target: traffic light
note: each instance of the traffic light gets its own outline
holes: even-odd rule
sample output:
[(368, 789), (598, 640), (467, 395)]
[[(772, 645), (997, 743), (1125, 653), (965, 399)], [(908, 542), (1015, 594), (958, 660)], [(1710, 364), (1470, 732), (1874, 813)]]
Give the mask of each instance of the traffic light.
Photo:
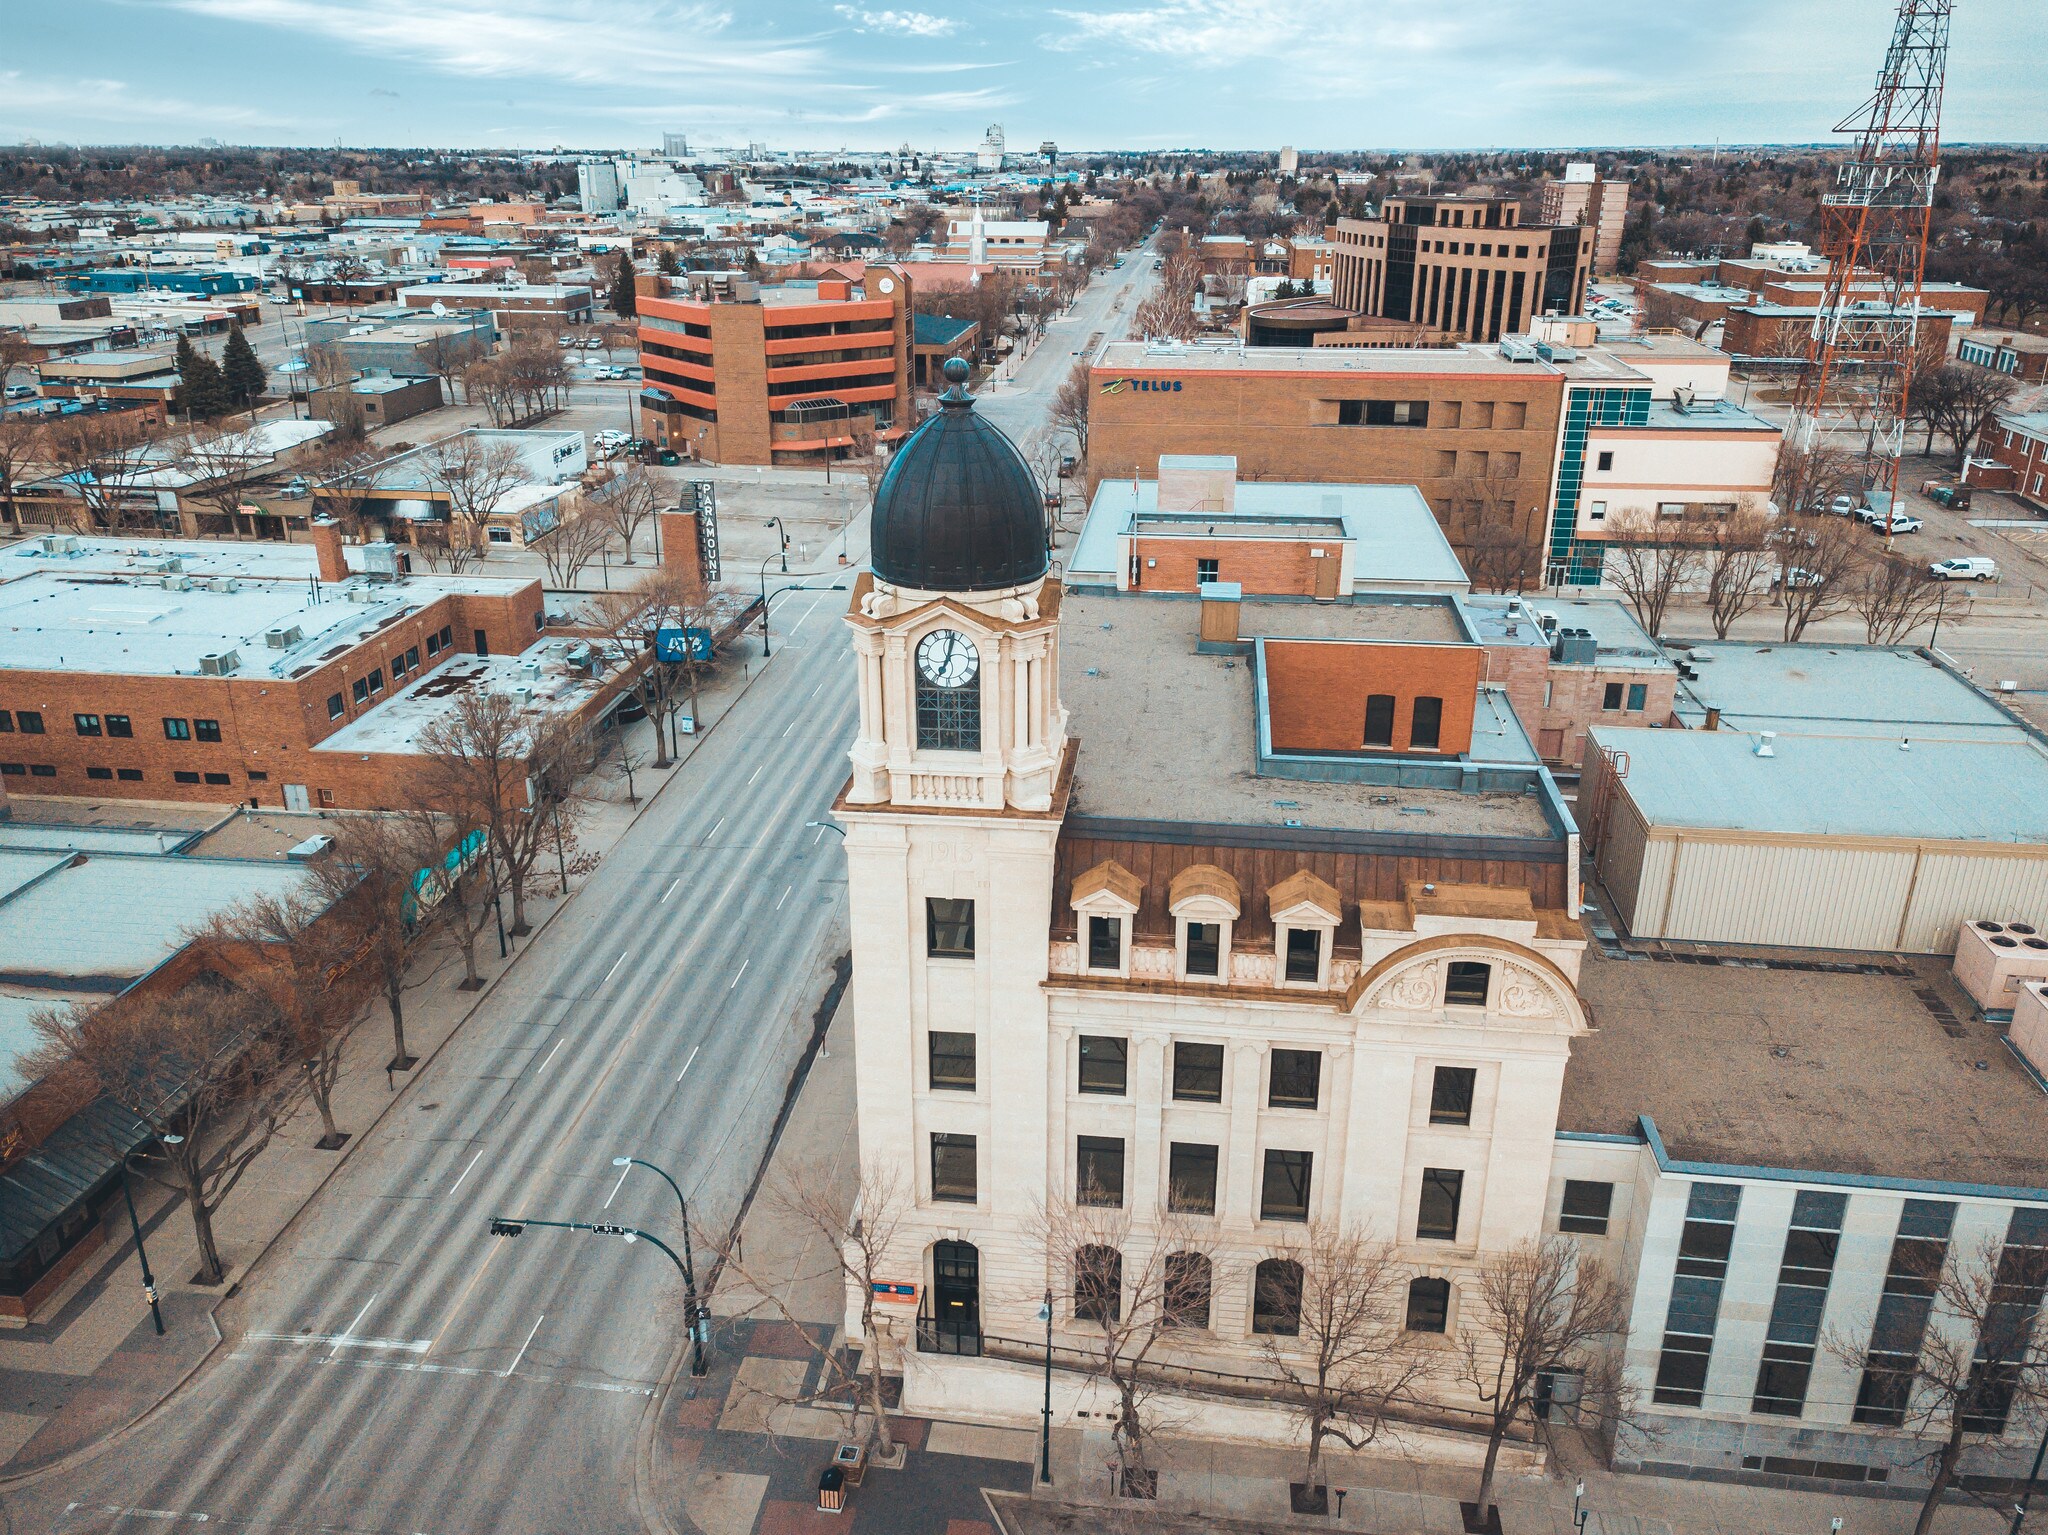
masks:
[(517, 1237), (523, 1233), (525, 1222), (500, 1218), (492, 1218), (490, 1225), (491, 1235), (502, 1237)]

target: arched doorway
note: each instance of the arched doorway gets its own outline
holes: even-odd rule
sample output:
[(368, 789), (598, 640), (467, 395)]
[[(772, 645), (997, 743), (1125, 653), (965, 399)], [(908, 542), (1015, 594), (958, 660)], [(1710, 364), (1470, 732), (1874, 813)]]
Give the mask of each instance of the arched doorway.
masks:
[(979, 1250), (971, 1243), (947, 1240), (934, 1243), (931, 1252), (931, 1282), (924, 1311), (919, 1320), (918, 1344), (921, 1351), (961, 1355), (978, 1355), (981, 1351), (979, 1267)]

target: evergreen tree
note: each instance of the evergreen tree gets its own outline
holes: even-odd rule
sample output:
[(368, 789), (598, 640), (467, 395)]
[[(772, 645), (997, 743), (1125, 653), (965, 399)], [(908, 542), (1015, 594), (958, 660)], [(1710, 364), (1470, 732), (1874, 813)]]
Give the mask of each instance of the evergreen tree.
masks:
[(658, 270), (665, 276), (676, 276), (681, 274), (681, 266), (672, 247), (663, 247), (658, 259)]
[(251, 408), (260, 397), (267, 385), (267, 374), (238, 323), (231, 330), (222, 356), (222, 371), (227, 391), (236, 408)]
[(210, 356), (193, 346), (188, 336), (180, 335), (175, 356), (180, 382), (175, 404), (192, 420), (211, 420), (227, 412), (231, 404), (227, 384), (219, 366)]
[(637, 297), (634, 285), (635, 279), (635, 269), (629, 252), (621, 252), (615, 270), (611, 287), (610, 306), (620, 318), (633, 318), (637, 311)]

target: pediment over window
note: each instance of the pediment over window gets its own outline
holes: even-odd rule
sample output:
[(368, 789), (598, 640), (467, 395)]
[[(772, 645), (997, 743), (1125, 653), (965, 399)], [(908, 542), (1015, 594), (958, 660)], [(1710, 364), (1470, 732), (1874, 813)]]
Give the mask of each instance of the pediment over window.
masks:
[(1143, 891), (1142, 882), (1130, 871), (1111, 858), (1098, 863), (1076, 877), (1071, 887), (1071, 904), (1077, 912), (1092, 915), (1134, 916), (1140, 908)]
[(1269, 890), (1270, 919), (1278, 927), (1336, 927), (1342, 919), (1343, 899), (1334, 887), (1303, 868)]
[(1174, 918), (1201, 922), (1235, 920), (1241, 915), (1241, 892), (1238, 882), (1231, 874), (1214, 864), (1203, 863), (1190, 866), (1178, 872), (1169, 883), (1169, 912)]

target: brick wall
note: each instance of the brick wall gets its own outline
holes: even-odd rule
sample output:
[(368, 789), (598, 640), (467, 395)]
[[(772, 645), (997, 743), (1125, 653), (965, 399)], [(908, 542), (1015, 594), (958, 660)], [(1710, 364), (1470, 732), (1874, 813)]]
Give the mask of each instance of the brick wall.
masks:
[[(1636, 726), (1669, 723), (1675, 699), (1676, 674), (1669, 669), (1637, 670), (1624, 667), (1554, 665), (1546, 648), (1534, 645), (1497, 645), (1486, 648), (1485, 679), (1504, 687), (1522, 725), (1546, 763), (1577, 769), (1582, 762), (1586, 731), (1595, 724)], [(1627, 710), (1628, 687), (1639, 684), (1645, 688), (1645, 704), (1640, 710)], [(1604, 706), (1609, 685), (1621, 686), (1620, 709), (1610, 710)]]
[(1438, 756), (1456, 756), (1470, 750), (1477, 690), (1485, 663), (1485, 652), (1477, 646), (1267, 640), (1264, 646), (1266, 690), (1274, 749), (1304, 752), (1362, 752), (1368, 696), (1378, 693), (1395, 697), (1393, 752), (1410, 751), (1414, 699), (1427, 696), (1443, 701)]
[(1198, 587), (1198, 561), (1213, 558), (1218, 566), (1215, 580), (1241, 583), (1246, 596), (1314, 596), (1316, 567), (1323, 562), (1310, 557), (1311, 548), (1323, 548), (1327, 559), (1338, 560), (1342, 543), (1336, 539), (1318, 546), (1296, 541), (1239, 539), (1145, 538), (1132, 540), (1138, 567), (1133, 588), (1147, 591), (1193, 593)]

